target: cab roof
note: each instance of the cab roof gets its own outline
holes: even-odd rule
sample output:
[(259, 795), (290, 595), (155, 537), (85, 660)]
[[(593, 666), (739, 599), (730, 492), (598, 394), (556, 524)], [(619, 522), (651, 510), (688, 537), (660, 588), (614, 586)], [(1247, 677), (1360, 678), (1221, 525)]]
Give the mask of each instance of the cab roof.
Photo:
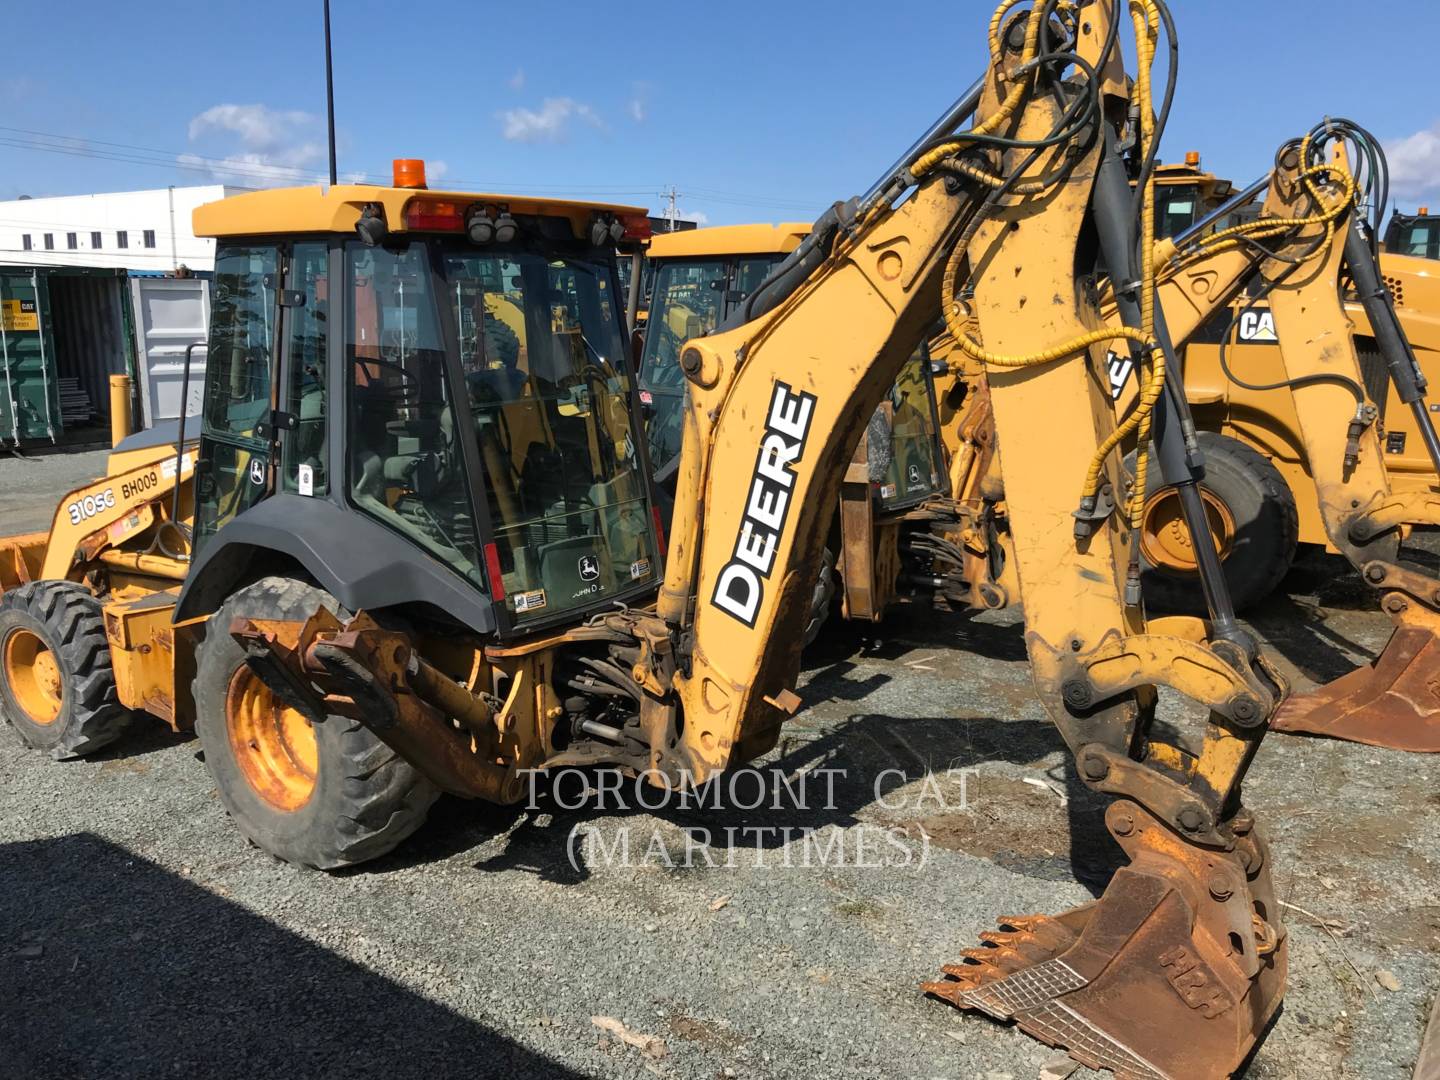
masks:
[(462, 215), (472, 204), (505, 207), (514, 215), (568, 217), (577, 236), (583, 236), (593, 214), (600, 213), (622, 216), (646, 216), (647, 208), (626, 205), (471, 192), (446, 191), (423, 188), (368, 185), (337, 185), (326, 188), (319, 186), (278, 188), (237, 195), (196, 207), (192, 214), (193, 231), (197, 236), (214, 238), (312, 233), (352, 233), (365, 205), (378, 204), (384, 207), (386, 223), (391, 232), (407, 231), (405, 209), (413, 200), (457, 204)]
[(1154, 171), (1156, 183), (1161, 186), (1194, 183), (1199, 186), (1205, 198), (1218, 200), (1226, 198), (1235, 190), (1231, 181), (1219, 178), (1196, 165), (1188, 163), (1156, 164)]
[(809, 223), (781, 223), (720, 226), (677, 232), (655, 234), (650, 241), (647, 256), (653, 259), (778, 253), (787, 254), (796, 248), (812, 229)]

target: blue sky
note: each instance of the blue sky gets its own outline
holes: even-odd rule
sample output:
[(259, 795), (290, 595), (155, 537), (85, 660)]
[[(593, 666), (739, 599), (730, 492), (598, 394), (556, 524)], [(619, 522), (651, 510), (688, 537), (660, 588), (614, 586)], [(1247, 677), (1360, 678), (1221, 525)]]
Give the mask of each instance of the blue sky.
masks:
[[(811, 218), (830, 201), (860, 192), (982, 69), (990, 0), (866, 3), (811, 0), (685, 4), (584, 3), (332, 0), (341, 172), (387, 176), (393, 156), (424, 156), (447, 183), (488, 190), (587, 195), (663, 209), (663, 192), (674, 185), (681, 209), (712, 223)], [(61, 5), (11, 4), (5, 18), (7, 55), (0, 82), (0, 199), (226, 180), (246, 185), (326, 169), (320, 0), (258, 0), (222, 4), (149, 0), (132, 4), (70, 0)], [(1179, 95), (1162, 156), (1173, 161), (1196, 148), (1215, 172), (1244, 183), (1265, 170), (1276, 145), (1330, 113), (1368, 126), (1390, 147), (1401, 206), (1440, 193), (1440, 104), (1428, 64), (1416, 64), (1405, 44), (1440, 39), (1440, 4), (1418, 1), (1171, 0), (1182, 43)]]

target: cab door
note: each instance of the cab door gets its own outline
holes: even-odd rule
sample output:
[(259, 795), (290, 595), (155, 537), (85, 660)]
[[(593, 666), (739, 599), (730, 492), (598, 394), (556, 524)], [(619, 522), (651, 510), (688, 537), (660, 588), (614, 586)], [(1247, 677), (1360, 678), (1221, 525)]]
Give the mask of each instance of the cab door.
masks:
[(202, 409), (195, 538), (196, 550), (225, 524), (275, 490), (313, 496), (326, 491), (325, 446), (327, 343), (324, 312), (328, 274), (328, 248), (324, 241), (281, 243), (259, 241), (222, 244), (217, 252), (211, 324)]

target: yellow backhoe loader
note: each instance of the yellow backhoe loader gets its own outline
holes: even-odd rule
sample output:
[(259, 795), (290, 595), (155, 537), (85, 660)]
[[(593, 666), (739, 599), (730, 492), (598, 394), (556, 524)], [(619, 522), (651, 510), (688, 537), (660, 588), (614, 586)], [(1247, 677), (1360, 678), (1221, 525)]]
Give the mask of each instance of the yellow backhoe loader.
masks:
[[(437, 789), (504, 802), (521, 797), (523, 771), (577, 763), (630, 770), (659, 785), (695, 784), (771, 749), (795, 708), (802, 624), (845, 472), (873, 414), (938, 319), (985, 370), (1027, 645), (1038, 693), (1089, 786), (1114, 798), (1104, 823), (1130, 859), (1095, 902), (1056, 916), (1012, 917), (928, 990), (958, 1006), (1006, 1019), (1087, 1064), (1130, 1077), (1223, 1077), (1244, 1062), (1282, 1000), (1289, 950), (1262, 830), (1241, 798), (1241, 783), (1287, 687), (1234, 617), (1184, 433), (1190, 422), (1157, 302), (1151, 184), (1133, 201), (1127, 177), (1148, 177), (1159, 146), (1149, 76), (1168, 11), (1160, 0), (1007, 3), (990, 22), (988, 71), (863, 197), (835, 205), (714, 334), (684, 345), (679, 361), (690, 388), (663, 581), (646, 464), (612, 258), (631, 209), (423, 189), (407, 167), (396, 185), (264, 191), (198, 209), (195, 232), (218, 239), (215, 302), (196, 475), (192, 559), (170, 621), (126, 640), (150, 648), (172, 633), (177, 685), (193, 657), (193, 694), (174, 703), (197, 726), (220, 796), (241, 828), (270, 852), (308, 865), (342, 865), (379, 854), (418, 824)], [(1141, 500), (1126, 489), (1118, 455), (1128, 435), (1138, 439), (1140, 492), (1149, 468), (1173, 486), (1195, 549), (1210, 618), (1148, 618), (1141, 604), (1132, 536)], [(1352, 209), (1354, 182), (1316, 139), (1278, 167), (1267, 218), (1276, 261), (1309, 274)], [(1131, 342), (1143, 383), (1136, 409), (1117, 427), (1105, 355), (1115, 340)], [(492, 294), (518, 299), (525, 335), (512, 357), (491, 355)], [(1207, 718), (1191, 733), (1157, 722), (1164, 686), (1200, 704)], [(1105, 326), (1098, 298), (1102, 267), (1123, 283), (1119, 326)], [(55, 653), (64, 628), (39, 611), (31, 635)], [(1123, 71), (1120, 27), (1134, 27), (1137, 74)], [(76, 673), (58, 668), (59, 723)], [(66, 553), (66, 578), (88, 577), (90, 565)], [(5, 592), (10, 599), (57, 586), (53, 578)]]

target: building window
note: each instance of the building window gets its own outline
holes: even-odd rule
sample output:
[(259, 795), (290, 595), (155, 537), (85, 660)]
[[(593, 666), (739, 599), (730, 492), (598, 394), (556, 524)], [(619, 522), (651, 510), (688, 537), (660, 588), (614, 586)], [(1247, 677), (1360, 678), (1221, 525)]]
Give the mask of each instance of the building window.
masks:
[(146, 248), (154, 248), (156, 245), (154, 230), (143, 230), (143, 246)]
[(22, 234), (22, 246), (23, 250), (28, 251), (32, 250), (32, 239), (30, 234)]
[(120, 249), (128, 249), (128, 231), (116, 231), (116, 247)]
[(76, 250), (78, 247), (78, 240), (76, 232), (70, 232), (66, 234), (67, 240), (67, 248), (70, 250)]
[(100, 250), (102, 247), (102, 234), (98, 231), (93, 231), (91, 234), (91, 247), (95, 250)]
[(54, 243), (53, 234), (49, 233), (45, 233), (43, 236), (43, 245), (45, 250), (54, 250)]

